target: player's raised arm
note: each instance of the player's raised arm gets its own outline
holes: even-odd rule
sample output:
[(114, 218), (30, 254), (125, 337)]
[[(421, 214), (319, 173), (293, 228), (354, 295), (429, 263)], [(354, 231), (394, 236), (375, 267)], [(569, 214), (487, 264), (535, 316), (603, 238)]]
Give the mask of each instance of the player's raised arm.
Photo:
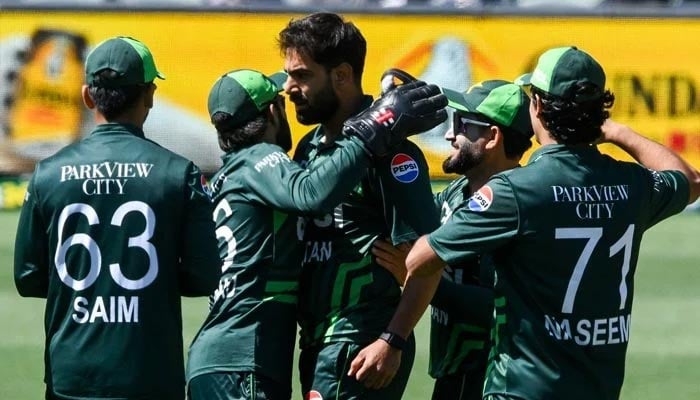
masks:
[(641, 135), (628, 126), (616, 122), (608, 118), (602, 127), (603, 137), (603, 141), (613, 143), (628, 153), (639, 163), (650, 169), (661, 171), (664, 170), (676, 170), (681, 172), (689, 181), (689, 195), (688, 204), (694, 202), (700, 195), (700, 172), (670, 149), (652, 140)]

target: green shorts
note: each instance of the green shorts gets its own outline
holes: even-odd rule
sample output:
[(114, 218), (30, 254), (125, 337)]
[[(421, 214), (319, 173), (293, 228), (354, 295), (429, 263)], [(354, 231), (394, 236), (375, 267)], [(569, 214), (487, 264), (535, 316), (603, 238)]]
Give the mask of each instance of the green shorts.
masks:
[(291, 388), (286, 388), (282, 385), (266, 377), (249, 372), (238, 372), (232, 372), (212, 373), (200, 375), (193, 378), (189, 381), (188, 388), (188, 400), (289, 400), (291, 397)]
[(331, 343), (318, 348), (310, 348), (301, 352), (299, 363), (301, 385), (304, 399), (333, 400), (398, 400), (402, 398), (412, 367), (415, 355), (415, 339), (413, 334), (409, 337), (407, 348), (403, 350), (400, 368), (391, 383), (387, 387), (377, 390), (368, 389), (353, 377), (346, 376), (350, 365), (355, 356), (369, 343), (357, 344), (346, 342)]
[(482, 398), (484, 383), (484, 374), (472, 373), (467, 374), (449, 375), (436, 379), (432, 396), (432, 400), (481, 400)]

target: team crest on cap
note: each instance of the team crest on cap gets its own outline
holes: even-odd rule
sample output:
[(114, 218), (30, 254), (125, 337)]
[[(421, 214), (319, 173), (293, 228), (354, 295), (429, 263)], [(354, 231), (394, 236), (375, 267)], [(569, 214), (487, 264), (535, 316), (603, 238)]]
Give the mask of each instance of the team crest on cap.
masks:
[(493, 193), (491, 188), (487, 185), (485, 185), (476, 192), (469, 198), (468, 203), (468, 208), (472, 211), (481, 212), (485, 211), (489, 208), (493, 201)]
[(393, 177), (400, 182), (405, 183), (411, 183), (419, 176), (419, 168), (417, 162), (413, 158), (408, 155), (400, 152), (393, 157), (390, 166)]
[(323, 400), (323, 397), (318, 391), (312, 390), (308, 392), (305, 397), (305, 400)]

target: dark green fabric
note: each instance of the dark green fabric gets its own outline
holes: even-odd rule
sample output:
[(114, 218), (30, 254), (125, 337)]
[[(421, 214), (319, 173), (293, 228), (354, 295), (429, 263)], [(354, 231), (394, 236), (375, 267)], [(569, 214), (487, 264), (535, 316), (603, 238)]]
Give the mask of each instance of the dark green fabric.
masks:
[(181, 295), (201, 296), (210, 294), (216, 286), (220, 270), (210, 199), (203, 191), (201, 173), (191, 162), (144, 138), (141, 130), (131, 126), (104, 124), (97, 127), (92, 134), (37, 164), (20, 216), (15, 247), (15, 282), (20, 295), (47, 298), (45, 318), (46, 338), (46, 363), (45, 382), (56, 394), (73, 398), (141, 398), (182, 399), (184, 395)]
[(283, 83), (286, 78), (286, 73), (278, 73), (268, 77), (257, 71), (244, 69), (232, 71), (220, 77), (213, 86), (208, 97), (208, 109), (210, 116), (220, 112), (231, 114), (230, 125), (235, 126), (240, 126), (248, 122), (263, 111), (267, 105), (273, 102), (282, 88)]
[(535, 399), (563, 398), (572, 399), (618, 399), (623, 380), (625, 355), (629, 338), (634, 274), (643, 232), (658, 222), (681, 211), (687, 205), (689, 190), (687, 179), (678, 171), (651, 171), (637, 164), (618, 161), (600, 153), (595, 147), (570, 147), (562, 145), (546, 145), (534, 152), (528, 165), (496, 175), (470, 200), (454, 211), (451, 220), (429, 236), (428, 241), (439, 257), (450, 264), (462, 262), (478, 253), (498, 251), (494, 257), (497, 275), (495, 289), (496, 324), (493, 333), (495, 344), (492, 350), (484, 394), (501, 393)]
[(225, 372), (227, 373), (211, 373), (197, 376), (188, 382), (188, 400), (289, 400), (291, 397), (291, 390), (286, 389), (278, 384), (274, 381), (263, 376), (252, 374), (254, 373)]
[[(337, 342), (318, 347), (310, 348), (300, 354), (299, 367), (303, 398), (321, 398), (325, 400), (400, 400), (402, 396), (409, 378), (415, 355), (415, 338), (411, 333), (406, 348), (402, 351), (401, 364), (396, 375), (388, 386), (379, 390), (372, 390), (365, 388), (363, 384), (354, 378), (347, 375), (351, 362), (355, 357), (368, 343), (357, 343)], [(315, 391), (323, 397), (311, 397), (309, 391)]]
[(261, 143), (228, 153), (223, 157), (224, 165), (211, 179), (220, 256), (224, 263), (219, 288), (215, 294), (213, 306), (202, 327), (194, 339), (189, 354), (187, 372), (188, 380), (205, 373), (232, 371), (251, 371), (274, 380), (281, 386), (290, 390), (295, 336), (298, 280), (301, 260), (301, 226), (296, 216), (287, 216), (282, 212), (295, 213), (327, 212), (351, 190), (365, 173), (369, 161), (358, 140), (343, 140), (326, 163), (307, 171), (294, 162), (276, 145)]
[(456, 375), (450, 375), (436, 379), (431, 399), (434, 400), (481, 400), (482, 398), (484, 375), (486, 368), (486, 359), (484, 358), (480, 369), (471, 373), (464, 373)]
[(152, 54), (145, 44), (135, 39), (128, 37), (120, 36), (100, 42), (88, 55), (86, 59), (85, 70), (86, 82), (89, 86), (95, 84), (94, 79), (101, 71), (108, 69), (117, 73), (117, 77), (106, 82), (100, 82), (100, 86), (116, 87), (140, 84), (151, 82), (156, 78), (164, 79), (163, 75), (157, 71)]
[[(431, 303), (431, 317), (429, 373), (433, 378), (449, 377), (457, 380), (461, 375), (477, 376), (469, 381), (470, 385), (477, 385), (476, 389), (472, 387), (460, 390), (471, 392), (475, 390), (481, 393), (483, 386), (483, 380), (489, 347), (489, 330), (493, 308), (493, 265), (490, 256), (473, 256), (459, 264), (450, 265), (445, 268), (441, 282)], [(435, 203), (440, 205), (441, 223), (446, 223), (450, 218), (454, 209), (458, 208), (471, 195), (467, 177), (461, 177), (450, 183), (442, 192), (435, 194)]]

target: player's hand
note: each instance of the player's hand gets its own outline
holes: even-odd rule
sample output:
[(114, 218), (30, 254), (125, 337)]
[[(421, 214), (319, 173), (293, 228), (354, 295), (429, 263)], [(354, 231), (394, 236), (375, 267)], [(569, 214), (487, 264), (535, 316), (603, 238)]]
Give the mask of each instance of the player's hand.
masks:
[(609, 118), (604, 121), (604, 123), (601, 128), (602, 134), (596, 143), (596, 144), (607, 143), (616, 143), (616, 137), (625, 130), (630, 128)]
[[(343, 132), (346, 136), (357, 136), (364, 142), (366, 150), (374, 157), (380, 157), (386, 155), (392, 147), (402, 142), (406, 137), (426, 131), (445, 121), (447, 117), (446, 109), (447, 99), (438, 87), (415, 79), (405, 72), (398, 70), (389, 70), (383, 75), (382, 85), (385, 92), (367, 109), (356, 116), (349, 119), (344, 123)], [(404, 82), (399, 85), (393, 83), (393, 78), (398, 78)]]
[(401, 361), (402, 351), (392, 347), (383, 340), (379, 339), (361, 350), (352, 362), (347, 376), (353, 376), (368, 389), (380, 389), (389, 385), (398, 371)]
[(406, 242), (394, 246), (389, 242), (379, 239), (374, 242), (372, 252), (378, 264), (388, 270), (395, 278), (399, 284), (399, 285), (403, 287), (406, 278), (407, 272), (405, 264), (406, 257), (412, 246), (412, 245)]

